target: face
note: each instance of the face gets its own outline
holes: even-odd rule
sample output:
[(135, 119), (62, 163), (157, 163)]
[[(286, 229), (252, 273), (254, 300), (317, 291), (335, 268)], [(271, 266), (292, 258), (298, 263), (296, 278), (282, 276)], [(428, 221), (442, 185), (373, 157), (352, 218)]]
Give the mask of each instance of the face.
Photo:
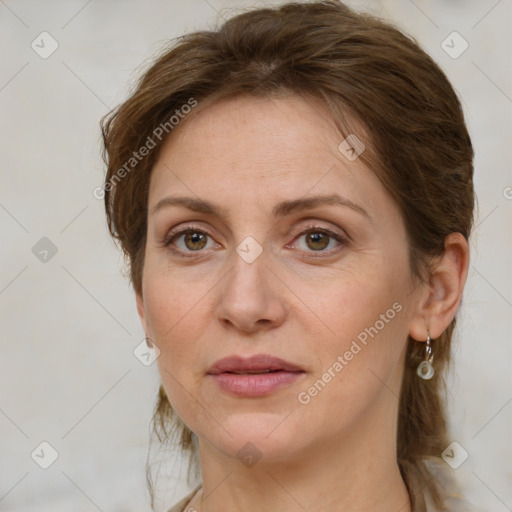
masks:
[[(152, 173), (149, 196), (147, 241), (141, 295), (136, 298), (145, 333), (161, 349), (157, 363), (164, 388), (175, 411), (204, 444), (232, 458), (250, 441), (267, 460), (301, 457), (334, 439), (387, 429), (394, 420), (409, 326), (415, 314), (415, 281), (409, 270), (408, 247), (403, 220), (396, 206), (376, 176), (359, 159), (349, 160), (338, 148), (343, 139), (321, 104), (297, 98), (265, 99), (244, 97), (216, 103), (188, 117), (165, 143)], [(234, 355), (239, 359), (221, 362)]]

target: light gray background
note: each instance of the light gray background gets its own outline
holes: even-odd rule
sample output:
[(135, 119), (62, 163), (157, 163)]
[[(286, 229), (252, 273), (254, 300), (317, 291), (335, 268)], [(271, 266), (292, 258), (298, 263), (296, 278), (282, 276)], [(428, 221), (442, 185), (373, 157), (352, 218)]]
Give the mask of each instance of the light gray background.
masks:
[[(121, 274), (122, 259), (107, 235), (102, 202), (93, 197), (92, 190), (101, 183), (104, 170), (99, 154), (99, 118), (126, 97), (129, 83), (138, 76), (137, 69), (169, 39), (188, 31), (213, 25), (235, 9), (269, 3), (215, 0), (102, 1), (48, 1), (0, 0), (0, 115), (1, 167), (0, 214), (2, 246), (0, 268), (1, 361), (0, 372), (0, 510), (7, 512), (148, 511), (145, 470), (150, 418), (159, 382), (155, 364), (145, 367), (132, 353), (143, 337), (130, 287)], [(469, 497), (485, 511), (500, 512), (512, 509), (512, 445), (511, 441), (512, 407), (511, 365), (512, 345), (512, 239), (511, 110), (511, 1), (386, 0), (347, 3), (353, 6), (385, 16), (413, 35), (443, 68), (461, 97), (476, 150), (475, 179), (479, 207), (472, 245), (472, 260), (455, 346), (456, 373), (451, 377), (450, 398), (453, 408), (453, 438), (470, 453), (466, 461), (457, 471)], [(177, 454), (160, 454), (169, 477), (160, 484), (160, 511), (187, 491)], [(60, 456), (47, 470), (41, 469), (30, 456), (42, 441), (50, 442)], [(440, 45), (455, 30), (470, 44), (468, 50), (454, 60)], [(58, 49), (45, 60), (30, 45), (45, 30), (58, 42)], [(48, 262), (41, 262), (31, 250), (42, 237), (48, 237), (59, 250)]]

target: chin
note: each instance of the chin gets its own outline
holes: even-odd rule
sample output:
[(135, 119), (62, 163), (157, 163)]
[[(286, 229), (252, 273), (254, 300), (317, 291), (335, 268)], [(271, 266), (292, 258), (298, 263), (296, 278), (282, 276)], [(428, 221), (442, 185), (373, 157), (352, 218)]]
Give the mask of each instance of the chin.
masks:
[(236, 458), (249, 467), (256, 459), (268, 462), (282, 462), (290, 459), (293, 454), (299, 452), (301, 444), (308, 444), (304, 438), (305, 429), (298, 429), (289, 417), (283, 421), (283, 414), (260, 413), (248, 413), (234, 414), (221, 423), (225, 429), (220, 428), (216, 429), (216, 435), (212, 436), (212, 430), (208, 431), (204, 437), (209, 443), (229, 457)]

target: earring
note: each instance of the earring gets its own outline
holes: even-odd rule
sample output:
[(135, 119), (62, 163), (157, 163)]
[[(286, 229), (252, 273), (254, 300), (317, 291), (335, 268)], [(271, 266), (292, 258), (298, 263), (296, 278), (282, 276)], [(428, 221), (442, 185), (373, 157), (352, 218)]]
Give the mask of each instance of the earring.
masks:
[(417, 369), (417, 375), (421, 378), (425, 380), (429, 380), (434, 376), (435, 371), (432, 365), (433, 361), (433, 355), (432, 351), (430, 334), (427, 328), (427, 336), (425, 354), (425, 360), (420, 363)]

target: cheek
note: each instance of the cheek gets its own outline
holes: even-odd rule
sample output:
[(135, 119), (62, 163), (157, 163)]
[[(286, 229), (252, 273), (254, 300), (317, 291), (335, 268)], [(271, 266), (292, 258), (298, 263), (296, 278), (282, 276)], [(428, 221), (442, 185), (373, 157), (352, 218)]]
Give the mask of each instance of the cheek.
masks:
[(200, 300), (205, 294), (200, 284), (196, 286), (192, 283), (185, 283), (174, 276), (147, 273), (145, 280), (145, 291), (144, 300), (150, 335), (160, 350), (160, 354), (156, 361), (160, 377), (166, 393), (173, 407), (181, 418), (199, 413), (191, 406), (190, 393), (194, 394), (199, 377), (195, 373), (200, 351), (195, 340), (199, 339), (204, 329), (202, 323), (209, 317), (205, 308), (206, 302)]
[(179, 267), (170, 269), (166, 263), (150, 256), (146, 262), (143, 283), (144, 303), (149, 326), (156, 341), (160, 341), (164, 346), (178, 336), (178, 333), (187, 334), (187, 331), (199, 326), (205, 314), (204, 308), (207, 303), (206, 296), (212, 284), (192, 270), (184, 270)]
[(200, 348), (195, 341), (201, 338), (206, 328), (205, 323), (212, 317), (205, 295), (208, 291), (208, 287), (199, 283), (181, 281), (174, 276), (158, 275), (152, 275), (148, 273), (146, 277), (144, 301), (150, 338), (155, 342), (160, 351), (160, 355), (157, 359), (157, 364), (167, 393), (172, 402), (177, 399), (181, 389), (180, 384), (187, 389), (191, 388), (196, 378), (197, 364), (201, 357)]
[(318, 430), (333, 433), (356, 422), (375, 404), (379, 403), (379, 397), (388, 390), (398, 396), (401, 369), (400, 363), (407, 334), (406, 310), (402, 301), (396, 300), (399, 296), (385, 286), (364, 288), (360, 286), (351, 287), (347, 284), (343, 289), (333, 287), (328, 300), (319, 301), (323, 319), (330, 327), (326, 334), (313, 340), (315, 344), (309, 347), (310, 352), (317, 352), (320, 363), (308, 380), (301, 388), (296, 399), (300, 404), (302, 413)]
[(407, 338), (407, 315), (405, 305), (407, 289), (407, 276), (390, 267), (384, 272), (385, 266), (374, 265), (362, 271), (354, 272), (344, 272), (323, 281), (316, 281), (314, 287), (307, 283), (299, 293), (311, 298), (307, 305), (315, 314), (305, 310), (309, 318), (315, 318), (315, 327), (321, 326), (310, 339), (315, 344), (308, 349), (316, 352), (323, 367), (314, 373), (323, 372), (332, 367), (337, 360), (338, 356), (342, 357), (343, 371), (334, 373), (342, 375), (346, 391), (351, 389), (350, 382), (356, 387), (366, 382), (367, 377), (380, 378), (388, 381), (396, 366)]
[[(300, 279), (295, 284), (294, 291), (302, 300), (308, 310), (310, 317), (312, 312), (324, 326), (326, 335), (344, 338), (356, 335), (365, 328), (374, 324), (396, 302), (401, 302), (406, 286), (404, 276), (400, 273), (393, 272), (393, 268), (380, 265), (374, 261), (372, 265), (368, 265), (364, 268), (353, 268), (347, 267), (340, 271), (322, 275), (318, 274), (310, 279)], [(390, 311), (390, 316), (394, 316), (394, 311)]]

